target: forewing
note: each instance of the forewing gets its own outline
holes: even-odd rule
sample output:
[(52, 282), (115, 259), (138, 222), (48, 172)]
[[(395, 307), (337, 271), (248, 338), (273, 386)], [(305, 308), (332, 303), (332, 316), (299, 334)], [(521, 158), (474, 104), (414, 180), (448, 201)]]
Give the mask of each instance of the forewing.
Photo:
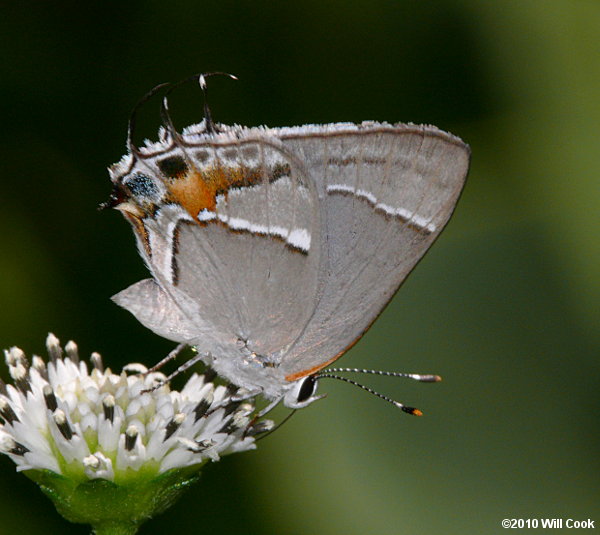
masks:
[(281, 132), (281, 138), (285, 146), (303, 161), (316, 186), (321, 203), (322, 247), (319, 273), (322, 289), (314, 312), (297, 341), (284, 356), (281, 367), (288, 380), (293, 380), (318, 370), (337, 358), (366, 331), (394, 294), (402, 282), (443, 229), (452, 213), (465, 181), (469, 162), (469, 148), (460, 140), (433, 127), (406, 125), (391, 126), (375, 124), (361, 127), (338, 125), (308, 128), (306, 132)]

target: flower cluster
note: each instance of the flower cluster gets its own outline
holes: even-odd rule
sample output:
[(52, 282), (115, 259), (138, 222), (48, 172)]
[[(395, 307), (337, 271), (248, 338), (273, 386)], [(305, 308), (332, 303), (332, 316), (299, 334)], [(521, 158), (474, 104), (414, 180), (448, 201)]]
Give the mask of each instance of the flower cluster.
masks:
[(216, 375), (210, 368), (202, 375), (194, 374), (181, 391), (171, 390), (162, 373), (150, 373), (142, 364), (130, 364), (118, 375), (103, 367), (101, 355), (93, 353), (91, 357), (92, 371), (79, 359), (77, 345), (70, 340), (62, 350), (58, 338), (51, 334), (47, 338), (48, 363), (36, 355), (29, 361), (21, 349), (14, 347), (4, 352), (13, 384), (0, 383), (0, 451), (15, 461), (18, 470), (46, 470), (79, 481), (102, 479), (120, 484), (128, 482), (143, 474), (145, 478), (157, 476), (172, 469), (199, 466), (208, 460), (218, 460), (221, 455), (253, 449), (256, 435), (272, 428), (273, 422), (266, 420), (255, 422), (253, 402), (238, 387), (218, 385), (214, 382)]

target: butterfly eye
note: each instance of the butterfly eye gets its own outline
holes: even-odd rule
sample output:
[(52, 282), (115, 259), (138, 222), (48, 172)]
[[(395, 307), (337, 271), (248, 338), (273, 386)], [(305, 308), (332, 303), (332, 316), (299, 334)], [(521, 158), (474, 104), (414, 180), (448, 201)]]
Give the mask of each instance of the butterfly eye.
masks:
[(305, 378), (302, 383), (299, 390), (297, 398), (297, 402), (301, 403), (308, 400), (315, 393), (316, 389), (317, 380), (316, 376), (312, 375)]

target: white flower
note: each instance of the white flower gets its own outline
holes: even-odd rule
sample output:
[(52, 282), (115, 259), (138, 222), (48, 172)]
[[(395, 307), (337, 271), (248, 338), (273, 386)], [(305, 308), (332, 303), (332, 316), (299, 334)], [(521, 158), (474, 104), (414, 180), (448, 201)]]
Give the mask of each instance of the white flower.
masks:
[(218, 460), (221, 455), (255, 448), (254, 435), (272, 429), (273, 423), (267, 420), (256, 423), (252, 418), (255, 409), (251, 399), (245, 399), (244, 393), (233, 386), (216, 385), (213, 381), (216, 376), (210, 368), (202, 375), (194, 374), (179, 393), (165, 384), (154, 388), (166, 378), (162, 373), (149, 373), (142, 364), (129, 364), (119, 376), (104, 368), (99, 353), (92, 354), (93, 371), (89, 372), (86, 363), (79, 361), (77, 345), (72, 341), (67, 343), (63, 352), (56, 337), (50, 334), (45, 342), (50, 359), (47, 365), (41, 357), (34, 356), (30, 365), (22, 350), (16, 347), (5, 351), (6, 362), (14, 384), (0, 383), (0, 452), (5, 453), (17, 464), (17, 470), (47, 470), (75, 479), (83, 480), (100, 478), (118, 482), (131, 480), (132, 474), (157, 475), (171, 469), (200, 465), (207, 460)]

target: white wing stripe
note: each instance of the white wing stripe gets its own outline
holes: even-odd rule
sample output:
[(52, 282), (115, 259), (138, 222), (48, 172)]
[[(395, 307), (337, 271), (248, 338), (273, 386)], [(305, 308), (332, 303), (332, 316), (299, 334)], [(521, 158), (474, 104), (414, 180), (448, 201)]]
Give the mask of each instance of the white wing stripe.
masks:
[(376, 197), (372, 193), (362, 189), (355, 189), (351, 186), (342, 184), (327, 185), (327, 193), (336, 193), (351, 194), (359, 198), (366, 199), (376, 210), (380, 210), (390, 215), (398, 217), (417, 227), (430, 233), (432, 233), (436, 230), (436, 226), (426, 219), (401, 207), (396, 208), (388, 204), (378, 202)]

